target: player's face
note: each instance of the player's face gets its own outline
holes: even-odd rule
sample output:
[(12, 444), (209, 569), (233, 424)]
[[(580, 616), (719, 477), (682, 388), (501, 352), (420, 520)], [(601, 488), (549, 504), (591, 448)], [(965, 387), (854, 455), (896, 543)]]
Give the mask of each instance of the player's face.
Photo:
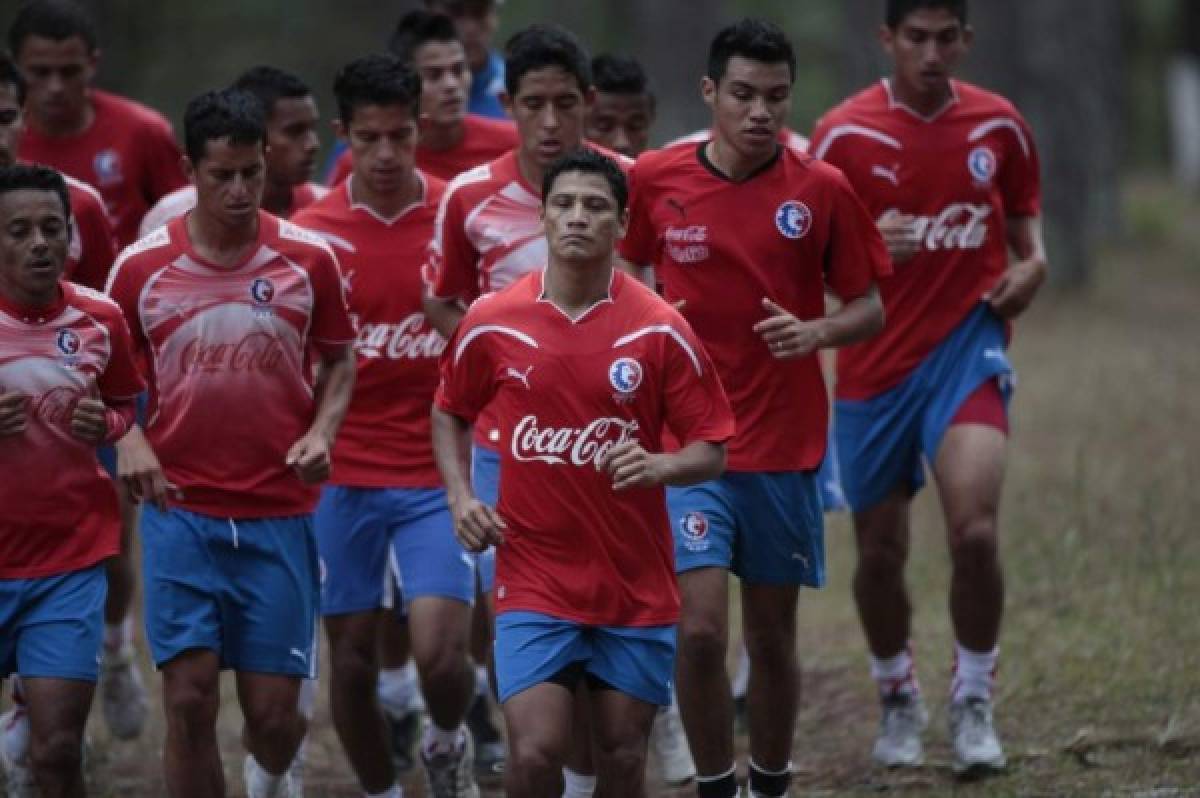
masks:
[(0, 293), (11, 300), (24, 304), (40, 305), (53, 300), (58, 281), (63, 273), (68, 250), (69, 227), (60, 197), (53, 191), (28, 189), (0, 193)]
[(582, 144), (586, 113), (593, 96), (590, 88), (585, 95), (574, 76), (558, 66), (550, 66), (528, 72), (522, 77), (515, 97), (504, 96), (505, 106), (516, 123), (523, 152), (543, 168), (547, 167), (562, 156), (579, 148)]
[(790, 113), (792, 78), (787, 62), (768, 63), (734, 55), (729, 61), (724, 75), (718, 84), (706, 77), (701, 84), (704, 101), (712, 108), (714, 136), (746, 158), (766, 158), (775, 151), (779, 133)]
[(969, 48), (972, 37), (971, 28), (965, 27), (949, 9), (925, 8), (910, 12), (894, 30), (884, 26), (880, 33), (881, 42), (894, 63), (895, 78), (913, 92), (920, 94), (936, 94), (945, 92), (950, 78)]
[(17, 100), (16, 85), (0, 83), (0, 166), (8, 166), (15, 162), (18, 145), (23, 127), (21, 108)]
[(94, 76), (98, 54), (90, 49), (81, 37), (73, 36), (60, 40), (31, 35), (24, 40), (15, 58), (27, 83), (28, 93), (28, 108), (35, 118), (51, 126), (72, 125), (83, 116), (87, 101), (87, 90)]
[(557, 259), (567, 261), (594, 260), (611, 257), (618, 240), (625, 234), (627, 215), (619, 212), (616, 200), (606, 179), (600, 175), (580, 172), (566, 172), (556, 177), (548, 196), (544, 199), (543, 216), (549, 251)]
[(375, 194), (390, 195), (408, 189), (415, 166), (415, 153), (418, 137), (417, 122), (410, 107), (393, 104), (357, 106), (353, 111), (352, 119), (346, 127), (339, 123), (339, 131), (346, 139), (353, 154), (353, 169), (354, 179), (365, 185)]
[(453, 18), (456, 30), (464, 48), (468, 63), (472, 70), (482, 69), (487, 62), (490, 43), (499, 23), (498, 13), (494, 10), (482, 16), (462, 15)]
[(431, 41), (417, 48), (414, 58), (414, 66), (422, 81), (421, 111), (436, 127), (454, 127), (461, 123), (466, 115), (471, 76), (462, 44), (456, 41), (443, 42)]
[(311, 95), (306, 97), (280, 98), (274, 105), (267, 127), (267, 173), (273, 183), (298, 185), (311, 180), (315, 172), (319, 147), (317, 128), (319, 115), (315, 100)]
[(654, 106), (649, 94), (627, 94), (596, 91), (594, 101), (587, 118), (586, 137), (590, 140), (629, 157), (635, 157), (647, 148), (651, 126), (654, 120)]
[(256, 217), (261, 203), (265, 180), (266, 163), (264, 149), (260, 143), (234, 143), (227, 138), (208, 140), (203, 158), (197, 164), (185, 159), (188, 175), (197, 189), (197, 211), (230, 227), (239, 227), (251, 223)]

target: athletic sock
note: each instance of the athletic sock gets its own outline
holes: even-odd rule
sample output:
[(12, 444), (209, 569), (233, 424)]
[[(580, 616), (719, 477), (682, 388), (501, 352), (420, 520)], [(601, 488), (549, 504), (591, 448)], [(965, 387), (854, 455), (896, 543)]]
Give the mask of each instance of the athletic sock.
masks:
[(737, 798), (738, 788), (736, 777), (736, 765), (732, 765), (727, 772), (716, 776), (696, 776), (697, 798)]
[(364, 793), (365, 798), (403, 798), (403, 788), (398, 785), (394, 785), (381, 792), (377, 793)]
[(595, 790), (597, 779), (596, 775), (581, 773), (564, 766), (562, 770), (564, 785), (562, 798), (591, 798)]
[(762, 769), (751, 759), (749, 763), (749, 783), (751, 798), (778, 798), (787, 795), (791, 779), (791, 762), (782, 770), (773, 772)]
[(919, 685), (916, 675), (911, 645), (894, 656), (882, 660), (871, 655), (870, 660), (871, 674), (877, 684), (881, 698), (892, 696), (914, 696), (920, 693)]
[(251, 754), (247, 754), (250, 766), (247, 770), (248, 782), (246, 786), (247, 795), (256, 798), (279, 798), (283, 793), (282, 789), (286, 779), (286, 773), (276, 775), (268, 772), (259, 764)]
[(402, 717), (410, 711), (419, 687), (414, 673), (410, 673), (407, 665), (397, 668), (382, 669), (379, 674), (377, 688), (377, 694), (381, 707), (390, 715), (394, 717)]
[(422, 745), (422, 749), (426, 756), (430, 756), (440, 753), (457, 751), (463, 743), (463, 730), (460, 725), (451, 730), (442, 729), (430, 720), (426, 727)]
[(955, 651), (954, 676), (951, 687), (953, 702), (959, 702), (971, 697), (978, 697), (987, 700), (991, 698), (998, 655), (998, 645), (990, 651), (982, 653), (970, 651), (956, 642)]
[(475, 695), (481, 697), (486, 697), (490, 692), (490, 683), (487, 666), (485, 665), (475, 665)]

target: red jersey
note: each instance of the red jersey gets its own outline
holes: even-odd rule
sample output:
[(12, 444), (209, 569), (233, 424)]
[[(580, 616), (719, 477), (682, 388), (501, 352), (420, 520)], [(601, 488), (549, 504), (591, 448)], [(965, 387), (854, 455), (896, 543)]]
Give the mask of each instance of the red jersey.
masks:
[[(416, 167), (426, 174), (447, 181), (472, 168), (495, 159), (516, 147), (519, 141), (515, 125), (511, 120), (490, 118), (468, 113), (464, 120), (464, 135), (458, 144), (448, 149), (436, 150), (421, 145), (419, 137), (416, 153)], [(327, 181), (328, 185), (335, 186), (344, 181), (351, 173), (353, 166), (352, 152), (348, 148), (337, 159)]]
[(894, 275), (879, 284), (888, 324), (879, 336), (839, 351), (837, 394), (845, 399), (862, 399), (881, 393), (901, 382), (966, 317), (1007, 268), (1006, 218), (1038, 215), (1040, 208), (1039, 160), (1028, 124), (1007, 100), (969, 84), (952, 81), (953, 99), (936, 115), (926, 118), (894, 100), (886, 80), (845, 101), (820, 119), (813, 136), (812, 153), (842, 169), (875, 219), (897, 212), (913, 216), (923, 245), (912, 259), (896, 265)]
[(78, 180), (64, 175), (68, 190), (73, 221), (65, 273), (67, 279), (98, 291), (103, 289), (117, 252), (116, 241), (102, 198), (94, 188)]
[(97, 188), (103, 197), (120, 246), (128, 245), (137, 237), (139, 222), (148, 208), (162, 196), (187, 182), (181, 166), (181, 152), (175, 141), (169, 122), (157, 112), (131, 100), (93, 88), (89, 93), (94, 115), (93, 123), (83, 132), (73, 136), (51, 137), (39, 132), (30, 118), (21, 139), (18, 156), (24, 160), (47, 165)]
[(35, 578), (83, 569), (119, 552), (119, 517), (114, 486), (98, 464), (95, 448), (70, 434), (70, 420), (79, 399), (88, 394), (94, 378), (101, 398), (111, 401), (130, 401), (145, 388), (134, 362), (129, 331), (118, 307), (107, 298), (87, 288), (62, 281), (60, 300), (50, 308), (29, 309), (0, 299), (0, 393), (17, 392), (30, 398), (27, 429), (19, 434), (0, 438), (0, 579)]
[[(186, 185), (164, 196), (145, 214), (139, 225), (139, 237), (144, 237), (174, 219), (185, 215), (195, 207), (197, 199), (195, 185)], [(328, 193), (329, 189), (319, 184), (310, 182), (295, 186), (292, 191), (292, 202), (291, 213), (281, 218), (287, 218), (320, 199)]]
[(221, 517), (265, 517), (303, 514), (313, 510), (319, 489), (302, 483), (285, 461), (286, 453), (311, 425), (315, 408), (308, 358), (311, 345), (328, 352), (348, 345), (354, 339), (335, 255), (319, 237), (265, 212), (259, 212), (259, 240), (237, 267), (218, 267), (197, 255), (186, 232), (186, 218), (176, 219), (120, 253), (107, 289), (130, 320), (135, 344), (151, 373), (151, 403), (145, 431), (170, 480), (181, 489), (180, 508)]
[(709, 358), (679, 314), (635, 279), (615, 271), (608, 296), (573, 322), (542, 295), (541, 271), (471, 305), (442, 361), (442, 382), (436, 399), (439, 408), (472, 422), (486, 406), (496, 417), (502, 437), (498, 512), (506, 520), (505, 543), (497, 547), (496, 611), (534, 611), (589, 625), (649, 626), (675, 623), (680, 609), (663, 487), (613, 492), (611, 477), (597, 467), (609, 448), (618, 443), (636, 439), (646, 451), (661, 452), (664, 425), (682, 442), (726, 440), (735, 432), (731, 410)]
[(322, 236), (338, 253), (348, 287), (349, 309), (357, 328), (357, 376), (353, 396), (334, 448), (332, 483), (362, 487), (436, 487), (442, 483), (432, 453), (430, 409), (438, 381), (438, 359), (445, 348), (445, 339), (429, 325), (422, 311), (423, 282), (419, 273), (445, 183), (418, 173), (423, 187), (421, 198), (390, 219), (382, 218), (365, 205), (352, 203), (350, 192), (354, 177), (332, 190), (327, 197), (294, 217), (293, 222)]
[(888, 272), (886, 250), (876, 227), (839, 171), (785, 146), (753, 176), (734, 184), (706, 160), (703, 142), (683, 144), (641, 155), (631, 173), (630, 226), (620, 250), (630, 263), (652, 264), (668, 301), (686, 300), (683, 312), (712, 356), (737, 418), (738, 434), (729, 445), (728, 469), (742, 471), (815, 470), (825, 455), (829, 403), (816, 354), (792, 360), (776, 360), (752, 326), (769, 316), (761, 301), (767, 297), (802, 320), (823, 317), (825, 285), (846, 302), (868, 293), (877, 272)]

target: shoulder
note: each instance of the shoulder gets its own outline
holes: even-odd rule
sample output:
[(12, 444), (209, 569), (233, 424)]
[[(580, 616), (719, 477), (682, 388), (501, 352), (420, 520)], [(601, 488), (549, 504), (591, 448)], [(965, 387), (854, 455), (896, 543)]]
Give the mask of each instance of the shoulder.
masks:
[(466, 126), (471, 132), (486, 135), (506, 136), (515, 141), (517, 136), (515, 123), (508, 119), (504, 119), (489, 117), (478, 114), (468, 114), (464, 121)]
[(448, 201), (452, 199), (460, 199), (467, 202), (474, 197), (489, 193), (496, 185), (496, 168), (500, 159), (479, 165), (459, 174), (447, 184), (444, 193), (444, 198)]
[(277, 226), (274, 237), (286, 255), (298, 257), (306, 261), (327, 259), (337, 262), (332, 249), (323, 237), (290, 221), (276, 218), (264, 213), (260, 223), (267, 223), (269, 218)]
[(95, 207), (104, 208), (103, 199), (98, 190), (89, 184), (63, 173), (61, 173), (67, 186), (73, 212), (77, 213), (81, 210), (90, 210)]
[(163, 135), (173, 138), (171, 123), (160, 112), (129, 98), (99, 90), (92, 90), (92, 101), (98, 115), (108, 117), (127, 129), (158, 136)]
[(1029, 156), (1033, 150), (1030, 126), (1013, 103), (1008, 99), (1001, 95), (968, 83), (956, 81), (955, 88), (959, 95), (961, 105), (960, 112), (968, 117), (972, 124), (967, 136), (969, 141), (977, 141), (997, 131), (1007, 131), (1013, 136), (1023, 152)]
[(435, 207), (439, 205), (448, 188), (448, 182), (423, 171), (419, 173), (425, 184), (425, 205)]
[(636, 176), (641, 185), (660, 175), (677, 173), (681, 169), (699, 162), (696, 157), (697, 149), (706, 138), (694, 141), (683, 141), (655, 150), (648, 150), (639, 155), (631, 170), (631, 174)]
[(463, 321), (476, 325), (494, 323), (497, 319), (513, 321), (514, 317), (514, 310), (531, 304), (532, 281), (540, 279), (540, 271), (534, 271), (520, 277), (502, 289), (483, 294), (474, 300), (468, 308)]
[(69, 304), (107, 325), (111, 325), (123, 317), (119, 306), (109, 297), (104, 294), (82, 285), (71, 282)]
[(168, 222), (185, 214), (196, 205), (196, 191), (193, 185), (185, 185), (165, 195), (157, 201), (145, 215), (140, 224), (140, 232), (148, 233), (160, 227)]
[(141, 275), (154, 268), (163, 265), (174, 256), (175, 252), (168, 225), (164, 225), (137, 240), (121, 251), (114, 263), (110, 275), (108, 284), (110, 288), (120, 275)]
[(345, 205), (344, 198), (340, 193), (345, 191), (344, 187), (338, 187), (319, 196), (289, 217), (288, 221), (292, 226), (311, 230), (315, 225), (335, 222), (339, 215), (339, 210)]

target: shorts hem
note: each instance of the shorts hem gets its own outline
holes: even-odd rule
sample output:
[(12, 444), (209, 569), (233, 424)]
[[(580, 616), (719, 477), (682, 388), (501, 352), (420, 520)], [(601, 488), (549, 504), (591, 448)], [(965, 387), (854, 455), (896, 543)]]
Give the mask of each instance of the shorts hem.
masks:
[(56, 679), (94, 683), (98, 682), (99, 672), (98, 667), (96, 670), (88, 672), (82, 671), (73, 671), (69, 672), (63, 671), (50, 672), (13, 670), (11, 675), (16, 675), (23, 679), (28, 678), (35, 678)]

